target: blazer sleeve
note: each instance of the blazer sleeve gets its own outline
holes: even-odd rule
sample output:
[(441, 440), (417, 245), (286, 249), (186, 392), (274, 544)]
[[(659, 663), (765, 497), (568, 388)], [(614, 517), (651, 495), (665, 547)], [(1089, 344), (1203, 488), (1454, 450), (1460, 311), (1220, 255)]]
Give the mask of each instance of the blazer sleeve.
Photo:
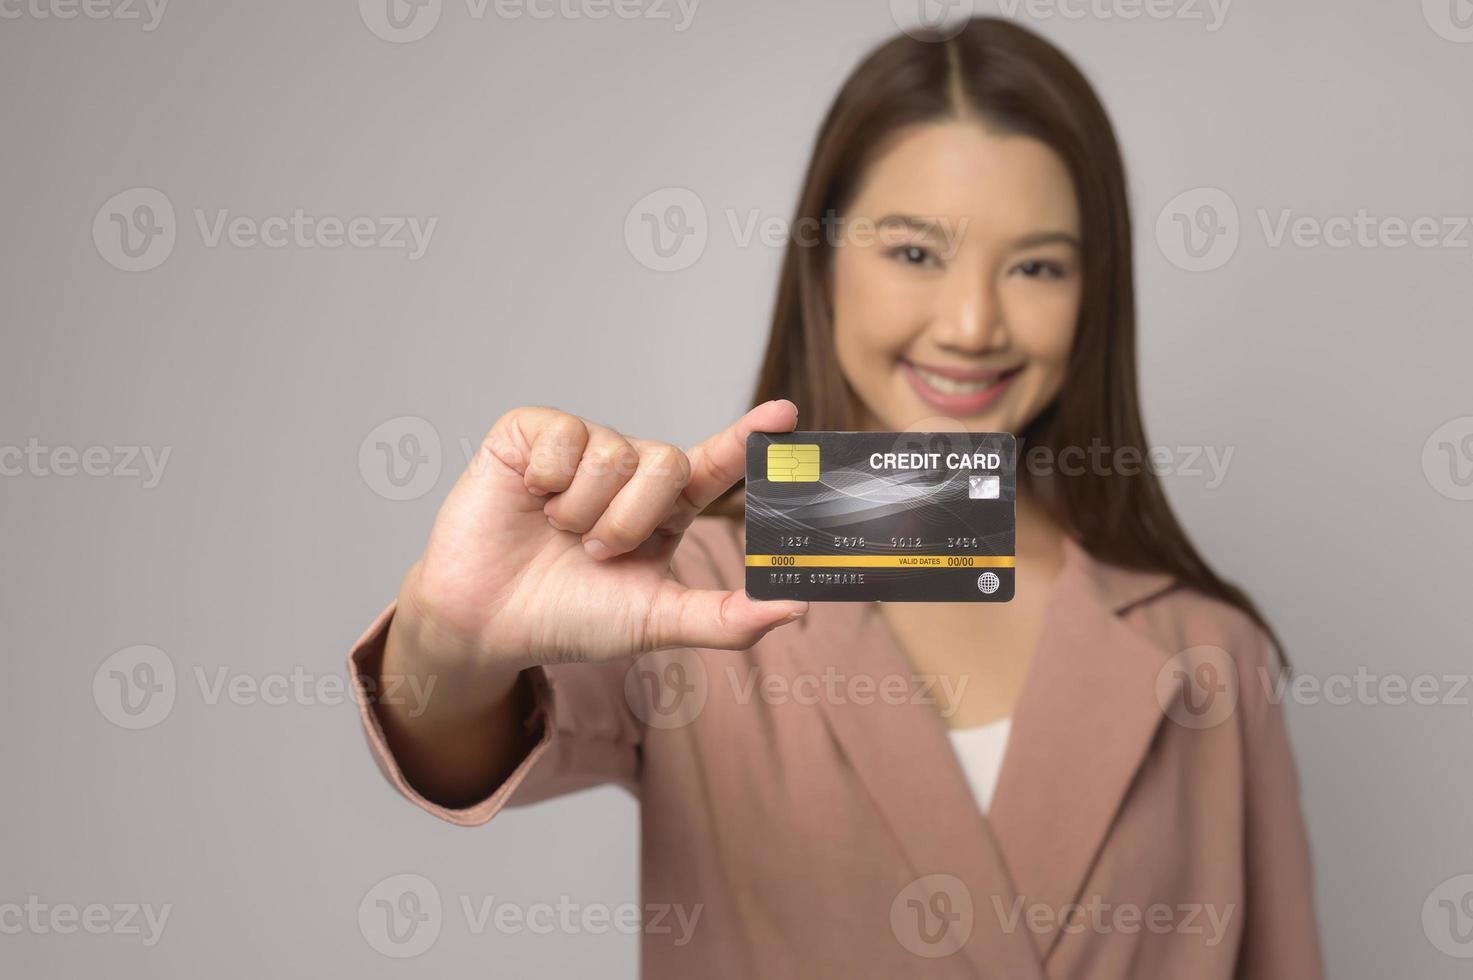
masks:
[[(625, 678), (632, 660), (596, 664), (568, 664), (530, 668), (522, 675), (532, 691), (532, 705), (522, 723), (536, 740), (509, 776), (486, 797), (464, 808), (451, 809), (427, 799), (408, 782), (385, 737), (369, 697), (358, 697), (360, 721), (374, 760), (391, 785), (417, 807), (460, 827), (485, 824), (505, 807), (523, 805), (604, 783), (618, 784), (637, 796), (644, 726), (631, 709), (625, 695)], [(710, 524), (721, 518), (699, 517), (683, 538), (672, 560), (672, 575), (684, 584), (708, 588), (717, 577), (709, 537), (725, 533)], [(372, 690), (395, 605), (392, 601), (354, 644), (348, 656), (348, 668), (355, 690)]]
[(1245, 797), (1246, 904), (1243, 937), (1236, 973), (1237, 980), (1272, 980), (1291, 977), (1297, 980), (1323, 980), (1324, 971), (1315, 910), (1311, 853), (1301, 803), (1299, 779), (1280, 704), (1270, 697), (1276, 663), (1268, 635), (1255, 625), (1250, 654), (1240, 666), (1239, 691), (1243, 722)]

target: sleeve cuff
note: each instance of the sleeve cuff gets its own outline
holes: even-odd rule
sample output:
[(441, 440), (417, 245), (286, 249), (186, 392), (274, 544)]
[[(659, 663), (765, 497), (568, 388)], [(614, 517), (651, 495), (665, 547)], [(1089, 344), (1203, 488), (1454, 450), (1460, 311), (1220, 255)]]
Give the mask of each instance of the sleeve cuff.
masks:
[(509, 776), (485, 798), (467, 807), (452, 809), (431, 801), (416, 790), (406, 778), (388, 743), (373, 705), (385, 640), (397, 603), (391, 601), (354, 645), (348, 657), (350, 680), (359, 695), (356, 699), (361, 722), (372, 754), (379, 768), (395, 789), (421, 809), (445, 821), (460, 826), (476, 826), (486, 823), (511, 801), (538, 762), (550, 751), (557, 736), (553, 712), (554, 701), (552, 680), (541, 665), (523, 671), (521, 682), (530, 684), (534, 704), (524, 723), (529, 734), (540, 732), (540, 737)]

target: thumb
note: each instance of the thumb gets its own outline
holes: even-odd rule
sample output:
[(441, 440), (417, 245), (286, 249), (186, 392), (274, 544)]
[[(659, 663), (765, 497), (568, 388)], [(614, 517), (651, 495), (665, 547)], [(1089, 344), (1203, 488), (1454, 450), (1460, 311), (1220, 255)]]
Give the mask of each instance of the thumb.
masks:
[(752, 599), (742, 590), (733, 591), (690, 589), (672, 580), (666, 582), (656, 597), (650, 614), (649, 649), (654, 650), (676, 647), (691, 647), (736, 650), (748, 649), (773, 628), (795, 621), (808, 611), (809, 602), (786, 600), (757, 601)]

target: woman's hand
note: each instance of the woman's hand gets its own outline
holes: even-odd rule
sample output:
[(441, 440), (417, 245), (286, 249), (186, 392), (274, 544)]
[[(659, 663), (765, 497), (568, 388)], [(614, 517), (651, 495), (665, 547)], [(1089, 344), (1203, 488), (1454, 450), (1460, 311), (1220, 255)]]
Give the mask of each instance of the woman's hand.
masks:
[(743, 591), (690, 590), (670, 577), (670, 560), (682, 535), (697, 514), (745, 473), (746, 436), (753, 431), (786, 432), (796, 426), (797, 408), (790, 401), (764, 403), (688, 452), (670, 444), (631, 437), (574, 415), (543, 406), (513, 409), (495, 423), (439, 512), (426, 551), (405, 577), (397, 613), (421, 667), (472, 675), (540, 664), (608, 660), (671, 647), (747, 648), (771, 628), (802, 615), (806, 602), (750, 600)]
[(744, 474), (746, 437), (753, 431), (786, 432), (796, 426), (797, 406), (780, 399), (754, 408), (735, 424), (686, 452), (667, 444), (635, 438), (552, 408), (532, 407), (511, 410), (495, 424), (437, 515), (427, 549), (404, 578), (378, 669), (380, 680), (412, 678), (430, 696), (422, 706), (387, 698), (373, 706), (390, 747), (407, 780), (429, 799), (457, 808), (485, 799), (525, 759), (533, 737), (524, 724), (532, 705), (530, 687), (519, 680), (529, 665), (608, 660), (669, 647), (747, 648), (769, 630), (806, 612), (806, 602), (750, 600), (743, 591), (693, 590), (672, 579), (669, 565), (681, 537), (698, 513)]

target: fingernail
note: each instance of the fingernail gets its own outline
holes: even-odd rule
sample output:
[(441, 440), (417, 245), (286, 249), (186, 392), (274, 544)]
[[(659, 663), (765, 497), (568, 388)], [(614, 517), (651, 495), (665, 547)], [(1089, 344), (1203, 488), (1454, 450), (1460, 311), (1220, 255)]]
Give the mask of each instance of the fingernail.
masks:
[(805, 615), (809, 610), (808, 604), (805, 604), (803, 608), (789, 613), (785, 618), (785, 621), (793, 621)]
[(561, 531), (566, 531), (567, 529), (550, 516), (546, 516), (546, 519), (550, 526)]
[(601, 560), (609, 557), (612, 553), (611, 549), (604, 543), (596, 539), (589, 539), (584, 542), (584, 546), (589, 556), (597, 560)]

